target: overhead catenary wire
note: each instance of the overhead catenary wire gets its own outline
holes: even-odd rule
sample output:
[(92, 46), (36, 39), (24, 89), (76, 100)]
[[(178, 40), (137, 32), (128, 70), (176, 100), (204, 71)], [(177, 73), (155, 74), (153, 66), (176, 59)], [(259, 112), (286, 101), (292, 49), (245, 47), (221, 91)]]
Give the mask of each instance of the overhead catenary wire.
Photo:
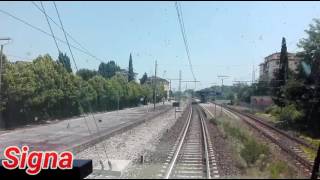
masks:
[(175, 2), (175, 5), (177, 13), (179, 23), (182, 36), (184, 42), (185, 48), (187, 55), (188, 60), (190, 69), (193, 77), (194, 81), (196, 81), (196, 78), (194, 73), (193, 68), (191, 61), (190, 50), (188, 42), (186, 33), (183, 19), (182, 11), (181, 6), (179, 2)]
[(48, 24), (50, 31), (54, 41), (57, 48), (59, 54), (61, 52), (58, 45), (56, 38), (53, 31), (49, 20), (48, 21), (48, 17), (46, 11), (42, 2), (41, 0), (40, 2), (41, 6), (44, 13), (44, 15)]
[[(47, 14), (44, 6), (41, 0), (40, 2), (42, 10), (43, 13), (45, 17), (49, 27), (51, 33), (54, 40), (56, 46), (58, 50), (58, 51), (59, 56), (61, 52), (58, 45), (53, 31), (50, 23), (48, 19), (48, 14)], [(70, 126), (70, 121), (69, 119), (67, 126), (68, 129)], [(60, 85), (63, 86), (63, 83)]]
[[(48, 36), (52, 37), (52, 34), (51, 34), (40, 28), (31, 24), (24, 20), (6, 11), (2, 9), (0, 9), (0, 12), (8, 16), (9, 16), (14, 19), (32, 28)], [(97, 59), (97, 57), (87, 52), (80, 48), (75, 46), (72, 44), (69, 45), (74, 49), (87, 55), (91, 57), (95, 60), (101, 62), (105, 62), (99, 59)], [(61, 38), (55, 37), (57, 41), (58, 41), (64, 44), (68, 44), (63, 40), (59, 39)]]
[[(69, 33), (66, 31), (65, 31), (68, 37), (81, 48), (89, 54), (92, 56), (90, 57), (92, 57), (99, 61), (103, 61), (102, 60), (98, 58), (94, 55), (80, 43)], [(62, 27), (47, 14), (47, 16), (51, 22), (53, 22), (56, 26), (62, 30)], [(45, 13), (39, 6), (38, 4), (37, 4), (33, 1), (30, 2), (40, 11), (40, 12)]]
[[(59, 21), (63, 31), (64, 36), (66, 40), (67, 44), (69, 48), (69, 50), (72, 56), (73, 61), (75, 65), (76, 70), (78, 71), (78, 69), (77, 64), (75, 60), (71, 49), (69, 43), (66, 33), (66, 30), (65, 32), (61, 17), (60, 16), (60, 12), (59, 14), (58, 8), (55, 2), (53, 1), (54, 6), (57, 14), (58, 16)], [(91, 115), (93, 119), (95, 126), (96, 127), (99, 138), (101, 138), (101, 133), (98, 125), (97, 124), (95, 117), (92, 112), (88, 114)], [(111, 163), (108, 155), (107, 152), (106, 148), (104, 144), (101, 145), (103, 145), (103, 149), (105, 154), (108, 161), (108, 165), (110, 166), (110, 170), (112, 168), (111, 165)], [(101, 160), (101, 158), (99, 154), (99, 151), (97, 151), (100, 161), (100, 163), (103, 169), (103, 164)], [(87, 102), (90, 108), (91, 106), (91, 105), (89, 101), (87, 101)], [(89, 128), (87, 121), (86, 123), (88, 130)], [(97, 150), (96, 145), (95, 143), (94, 148), (95, 146), (95, 150)], [(81, 85), (80, 83), (80, 87), (81, 89)]]
[(78, 67), (77, 67), (73, 53), (70, 46), (69, 41), (67, 37), (66, 32), (63, 25), (62, 21), (60, 17), (60, 14), (56, 5), (55, 1), (53, 1), (54, 6), (59, 20), (64, 36), (67, 43), (68, 48), (71, 55), (73, 61), (75, 65), (76, 70), (78, 71)]

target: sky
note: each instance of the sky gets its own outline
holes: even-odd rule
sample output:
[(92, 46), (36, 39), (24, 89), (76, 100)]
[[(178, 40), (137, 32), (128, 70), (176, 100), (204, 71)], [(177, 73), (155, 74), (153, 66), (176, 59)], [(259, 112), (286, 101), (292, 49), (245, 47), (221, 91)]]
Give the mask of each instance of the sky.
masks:
[[(320, 18), (320, 2), (188, 2), (181, 2), (183, 19), (189, 44), (191, 61), (196, 79), (201, 82), (196, 84), (196, 89), (201, 89), (215, 84), (221, 85), (218, 75), (226, 75), (230, 77), (224, 80), (224, 85), (231, 85), (236, 81), (251, 81), (253, 70), (255, 70), (255, 77), (258, 78), (259, 72), (258, 65), (263, 62), (263, 58), (272, 53), (281, 51), (281, 38), (286, 37), (288, 52), (298, 52), (297, 43), (306, 36), (305, 31), (314, 18)], [(179, 70), (182, 70), (182, 79), (186, 81), (193, 80), (182, 37), (174, 2), (167, 1), (155, 2), (63, 2), (57, 1), (57, 5), (66, 31), (92, 54), (100, 59), (100, 61), (72, 48), (78, 68), (97, 69), (101, 61), (107, 62), (113, 59), (122, 68), (128, 68), (129, 54), (132, 53), (134, 70), (138, 73), (138, 80), (145, 72), (149, 75), (154, 74), (155, 60), (158, 64), (157, 72), (159, 77), (175, 79), (179, 78)], [(58, 51), (52, 38), (0, 12), (0, 37), (11, 37), (12, 41), (5, 45), (4, 52), (11, 61), (30, 61), (36, 57), (48, 53), (56, 60)], [(30, 2), (5, 2), (0, 2), (0, 9), (8, 12), (47, 32), (51, 32), (44, 15)], [(49, 16), (59, 23), (59, 21), (52, 2), (42, 2)], [(51, 23), (55, 35), (60, 39), (64, 39), (63, 31)], [(65, 44), (58, 42), (59, 48), (70, 56), (68, 48)], [(195, 88), (195, 83), (182, 83), (182, 91), (186, 88)], [(177, 91), (178, 81), (172, 81), (172, 89)], [(71, 44), (78, 46), (75, 42), (69, 39)], [(75, 66), (72, 61), (72, 66), (75, 72)], [(39, 6), (39, 2), (35, 1)]]

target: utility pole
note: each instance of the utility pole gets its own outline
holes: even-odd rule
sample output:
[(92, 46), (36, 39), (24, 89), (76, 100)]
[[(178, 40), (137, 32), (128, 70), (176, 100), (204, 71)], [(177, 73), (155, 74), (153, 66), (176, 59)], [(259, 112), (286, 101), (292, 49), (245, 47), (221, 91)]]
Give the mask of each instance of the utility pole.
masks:
[(119, 109), (120, 105), (119, 107), (120, 103), (120, 94), (118, 90), (117, 99), (117, 108), (119, 113)]
[[(224, 79), (226, 79), (230, 77), (228, 76), (224, 75), (220, 75), (217, 77), (221, 79), (221, 96), (223, 93), (223, 83)], [(220, 108), (221, 110), (220, 115), (222, 115), (222, 105), (221, 103)]]
[[(214, 116), (217, 117), (216, 114), (216, 101), (215, 103), (216, 99), (216, 88), (214, 88), (214, 105), (215, 107)], [(212, 85), (216, 85), (216, 83), (209, 83)]]
[(154, 89), (153, 93), (154, 97), (153, 99), (154, 105), (154, 109), (155, 111), (156, 99), (156, 86), (157, 72), (157, 61), (155, 61), (155, 69), (154, 84)]
[(171, 92), (172, 94), (171, 85), (171, 79), (169, 79), (169, 90), (170, 88), (169, 93), (169, 100), (171, 103)]
[(182, 79), (181, 75), (182, 77), (181, 73), (181, 69), (179, 72), (179, 100), (178, 98), (180, 104), (181, 98), (181, 92), (182, 94), (181, 89), (181, 77)]
[[(8, 42), (4, 44), (1, 44), (0, 57), (0, 104), (2, 101), (1, 93), (2, 77), (3, 61), (3, 49), (4, 45), (8, 43)], [(0, 110), (0, 128), (4, 128), (5, 126), (5, 124), (2, 117), (2, 113)], [(8, 38), (0, 38), (0, 41), (9, 41), (12, 39)]]
[(223, 83), (224, 79), (226, 79), (230, 77), (225, 75), (224, 75), (220, 75), (217, 77), (221, 79), (221, 96), (223, 92)]

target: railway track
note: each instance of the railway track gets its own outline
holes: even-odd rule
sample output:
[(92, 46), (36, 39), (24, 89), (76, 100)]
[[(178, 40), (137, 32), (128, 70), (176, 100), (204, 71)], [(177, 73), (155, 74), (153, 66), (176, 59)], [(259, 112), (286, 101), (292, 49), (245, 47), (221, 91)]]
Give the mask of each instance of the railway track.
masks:
[(232, 113), (236, 115), (250, 126), (255, 129), (257, 130), (274, 143), (278, 145), (281, 149), (294, 158), (296, 162), (296, 166), (300, 168), (304, 171), (305, 174), (310, 175), (313, 167), (313, 159), (310, 159), (303, 151), (302, 147), (305, 147), (316, 151), (317, 149), (309, 144), (303, 141), (302, 140), (292, 136), (281, 130), (265, 122), (261, 119), (252, 115), (246, 113), (227, 106), (223, 106), (223, 108)]
[(169, 179), (182, 178), (184, 179), (189, 178), (196, 179), (207, 178), (207, 179), (220, 177), (218, 171), (217, 164), (210, 139), (210, 136), (208, 136), (208, 132), (205, 120), (203, 115), (203, 111), (196, 105), (192, 105), (190, 108), (187, 120), (176, 142), (168, 156), (169, 161), (165, 167), (164, 176), (165, 179)]

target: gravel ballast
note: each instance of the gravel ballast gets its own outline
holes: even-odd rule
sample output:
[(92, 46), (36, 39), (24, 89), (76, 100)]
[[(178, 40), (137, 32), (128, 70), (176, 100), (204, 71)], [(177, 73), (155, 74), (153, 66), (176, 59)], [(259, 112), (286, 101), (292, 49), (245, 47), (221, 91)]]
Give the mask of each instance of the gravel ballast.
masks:
[[(174, 125), (176, 121), (173, 108), (167, 112), (147, 121), (146, 122), (124, 132), (115, 135), (101, 142), (78, 153), (75, 157), (79, 159), (93, 159), (93, 167), (96, 171), (101, 169), (100, 160), (102, 160), (104, 165), (107, 164), (107, 158), (104, 150), (104, 146), (109, 159), (126, 160), (131, 161), (131, 166), (134, 166), (135, 162), (141, 157), (139, 156), (155, 151), (157, 145), (160, 139), (164, 133)], [(99, 176), (99, 178), (116, 178), (105, 175), (104, 177)], [(181, 113), (177, 113), (177, 118), (179, 117)], [(92, 176), (88, 178), (96, 178)], [(126, 174), (121, 177), (127, 176)]]

